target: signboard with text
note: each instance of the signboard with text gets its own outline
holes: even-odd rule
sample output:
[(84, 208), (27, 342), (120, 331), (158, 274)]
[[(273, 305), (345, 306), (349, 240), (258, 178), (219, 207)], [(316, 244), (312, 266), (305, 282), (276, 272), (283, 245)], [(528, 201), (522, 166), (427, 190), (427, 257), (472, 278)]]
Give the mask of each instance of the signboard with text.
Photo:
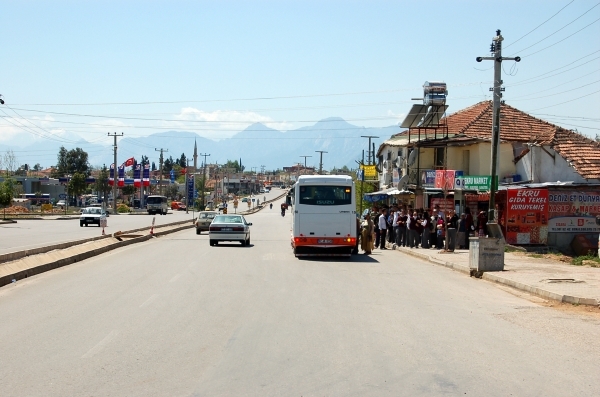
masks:
[(421, 173), (421, 186), (424, 187), (435, 187), (436, 171), (434, 170), (422, 170)]
[(361, 165), (360, 167), (364, 172), (364, 180), (377, 180), (378, 178), (376, 167), (375, 165)]
[(453, 170), (436, 170), (435, 181), (435, 187), (446, 190), (453, 190), (455, 187), (455, 179), (463, 175), (463, 171)]
[(504, 214), (506, 227), (506, 242), (510, 244), (546, 244), (548, 235), (548, 190), (544, 189), (508, 189), (507, 193), (506, 214)]
[(600, 228), (596, 217), (600, 215), (600, 192), (590, 191), (562, 190), (549, 190), (549, 209), (548, 213), (549, 221), (549, 232), (560, 233), (600, 233)]
[(462, 175), (455, 177), (455, 189), (469, 190), (485, 192), (489, 192), (491, 184), (491, 176), (486, 176), (470, 175), (468, 176)]

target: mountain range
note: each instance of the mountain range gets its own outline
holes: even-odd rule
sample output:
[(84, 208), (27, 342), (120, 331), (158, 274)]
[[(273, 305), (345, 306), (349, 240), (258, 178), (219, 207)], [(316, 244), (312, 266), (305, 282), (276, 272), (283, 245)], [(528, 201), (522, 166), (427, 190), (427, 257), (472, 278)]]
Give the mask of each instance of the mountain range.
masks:
[[(362, 151), (367, 150), (368, 140), (360, 136), (378, 136), (374, 141), (376, 149), (382, 141), (400, 131), (399, 126), (379, 127), (360, 127), (349, 123), (338, 116), (321, 120), (314, 125), (286, 131), (281, 131), (270, 128), (260, 123), (253, 124), (231, 137), (218, 140), (207, 139), (189, 131), (168, 131), (155, 133), (145, 137), (127, 137), (127, 133), (118, 142), (118, 164), (124, 162), (126, 158), (134, 157), (139, 160), (143, 154), (158, 166), (159, 153), (156, 149), (163, 148), (165, 158), (179, 159), (184, 152), (191, 164), (195, 141), (200, 154), (211, 154), (205, 159), (209, 163), (224, 163), (228, 160), (241, 160), (246, 170), (263, 166), (268, 170), (279, 169), (299, 163), (304, 163), (304, 158), (299, 156), (313, 156), (306, 159), (307, 166), (319, 166), (319, 154), (314, 151), (327, 151), (323, 155), (323, 168), (328, 170), (345, 166), (355, 169), (356, 163), (362, 156)], [(71, 136), (69, 143), (65, 143), (48, 140), (28, 142), (19, 141), (0, 144), (0, 153), (13, 149), (19, 164), (27, 163), (31, 166), (39, 162), (44, 168), (56, 164), (57, 154), (60, 146), (70, 149), (79, 147), (88, 152), (90, 164), (94, 166), (110, 165), (113, 161), (112, 145), (100, 144)], [(202, 164), (204, 157), (199, 155), (198, 166)]]

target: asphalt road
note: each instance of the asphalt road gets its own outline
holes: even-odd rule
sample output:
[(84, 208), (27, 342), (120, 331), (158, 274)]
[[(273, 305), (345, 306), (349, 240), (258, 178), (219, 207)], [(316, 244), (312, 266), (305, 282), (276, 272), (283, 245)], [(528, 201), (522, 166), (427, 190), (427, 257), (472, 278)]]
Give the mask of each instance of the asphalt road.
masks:
[(508, 293), (491, 284), (389, 250), (346, 260), (298, 260), (293, 257), (289, 244), (290, 215), (282, 218), (276, 208), (247, 217), (253, 223), (251, 247), (228, 243), (209, 248), (207, 235), (196, 236), (194, 230), (184, 231), (125, 248), (0, 288), (0, 338), (3, 346), (0, 364), (0, 385), (3, 395), (18, 396), (425, 396), (450, 395), (495, 396), (600, 396), (598, 361), (600, 355), (599, 320), (547, 308)]
[[(0, 224), (0, 254), (65, 242), (93, 237), (101, 235), (101, 229), (96, 226), (80, 227), (78, 217), (70, 219), (55, 220), (47, 219), (22, 219), (13, 224)], [(109, 233), (151, 226), (154, 217), (157, 225), (181, 221), (186, 219), (193, 220), (193, 212), (191, 211), (187, 214), (183, 211), (169, 211), (167, 215), (149, 215), (145, 213), (138, 215), (112, 215), (107, 218), (108, 226), (104, 232)], [(282, 189), (275, 189), (271, 193), (254, 196), (262, 202), (264, 197), (270, 200), (284, 193)], [(248, 209), (246, 203), (239, 202), (239, 211)]]

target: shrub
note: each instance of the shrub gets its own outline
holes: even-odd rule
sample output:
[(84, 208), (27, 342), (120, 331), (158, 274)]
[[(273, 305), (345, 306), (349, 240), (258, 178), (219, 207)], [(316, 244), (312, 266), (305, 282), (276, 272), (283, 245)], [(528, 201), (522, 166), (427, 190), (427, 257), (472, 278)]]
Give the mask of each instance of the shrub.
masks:
[(117, 212), (120, 213), (128, 213), (130, 212), (130, 208), (125, 204), (119, 204), (117, 208)]

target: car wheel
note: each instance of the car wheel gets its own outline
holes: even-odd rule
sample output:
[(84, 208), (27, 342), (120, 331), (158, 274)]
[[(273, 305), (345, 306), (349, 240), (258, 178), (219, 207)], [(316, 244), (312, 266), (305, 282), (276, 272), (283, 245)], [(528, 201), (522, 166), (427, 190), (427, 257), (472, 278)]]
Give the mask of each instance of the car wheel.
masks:
[(246, 246), (246, 240), (241, 240), (240, 242), (242, 246)]
[(201, 234), (201, 230), (200, 229), (196, 229), (196, 234), (199, 235)]
[(83, 223), (80, 222), (80, 227), (83, 227)]
[(246, 245), (249, 246), (250, 244), (250, 235), (246, 241)]
[(214, 240), (209, 240), (210, 247), (211, 246), (212, 246), (216, 245), (216, 241)]

